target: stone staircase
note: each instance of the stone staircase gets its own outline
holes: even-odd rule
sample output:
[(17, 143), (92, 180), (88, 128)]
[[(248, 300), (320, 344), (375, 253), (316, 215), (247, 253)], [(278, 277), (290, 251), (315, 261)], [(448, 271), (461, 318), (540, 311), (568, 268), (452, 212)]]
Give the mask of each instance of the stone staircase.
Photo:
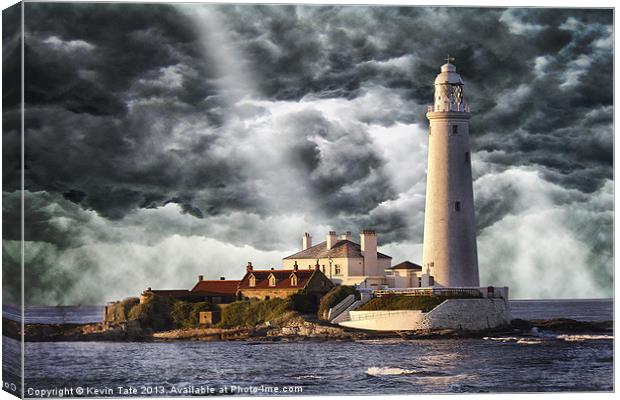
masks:
[[(331, 319), (330, 318), (330, 322), (334, 324), (338, 324), (342, 322), (350, 320), (349, 311), (354, 310), (364, 304), (372, 298), (372, 293), (368, 292), (361, 292), (361, 299), (357, 300), (352, 303), (341, 312)], [(338, 307), (342, 302), (337, 305)]]

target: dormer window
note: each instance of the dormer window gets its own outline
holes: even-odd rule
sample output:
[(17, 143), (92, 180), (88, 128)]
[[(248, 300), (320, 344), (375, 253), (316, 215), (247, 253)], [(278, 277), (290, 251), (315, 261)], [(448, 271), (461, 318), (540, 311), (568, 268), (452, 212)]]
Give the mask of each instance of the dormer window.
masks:
[(254, 275), (251, 275), (249, 278), (249, 286), (251, 287), (255, 287), (256, 285), (256, 279)]
[(272, 275), (274, 274), (270, 275), (268, 279), (269, 281), (269, 286), (273, 287), (276, 286), (276, 279), (274, 275)]
[(298, 282), (298, 279), (296, 275), (292, 275), (291, 278), (291, 286), (297, 286)]

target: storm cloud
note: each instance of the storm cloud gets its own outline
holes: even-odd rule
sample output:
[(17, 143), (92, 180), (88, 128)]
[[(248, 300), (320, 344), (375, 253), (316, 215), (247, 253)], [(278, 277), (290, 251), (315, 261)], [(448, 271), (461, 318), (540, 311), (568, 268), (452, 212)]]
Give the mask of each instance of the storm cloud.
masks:
[[(239, 277), (248, 258), (276, 266), (280, 258), (297, 249), (303, 232), (310, 231), (318, 241), (329, 230), (356, 232), (365, 227), (377, 229), (381, 248), (399, 260), (421, 261), (426, 163), (426, 105), (433, 100), (433, 80), (448, 53), (455, 58), (473, 114), (471, 130), (482, 284), (509, 284), (515, 297), (567, 296), (584, 281), (578, 296), (611, 295), (612, 258), (613, 114), (613, 14), (611, 10), (305, 6), (27, 3), (25, 7), (25, 152), (27, 300), (32, 303), (100, 302), (136, 293), (145, 286), (187, 287), (197, 275)], [(3, 157), (4, 224), (3, 271), (16, 271), (19, 263), (19, 158)], [(5, 106), (4, 148), (20, 139), (15, 108)], [(10, 35), (4, 35), (5, 61), (19, 54)], [(91, 282), (117, 284), (113, 293)], [(561, 288), (552, 286), (559, 276), (565, 283)]]

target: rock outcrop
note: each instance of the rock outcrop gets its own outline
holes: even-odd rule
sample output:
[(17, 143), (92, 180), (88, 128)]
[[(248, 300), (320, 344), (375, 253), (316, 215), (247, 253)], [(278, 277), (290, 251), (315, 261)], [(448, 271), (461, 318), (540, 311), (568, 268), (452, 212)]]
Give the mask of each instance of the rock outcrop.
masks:
[[(165, 341), (188, 340), (211, 341), (234, 340), (254, 341), (307, 340), (361, 340), (391, 338), (417, 339), (481, 337), (491, 334), (506, 334), (528, 336), (535, 330), (539, 335), (541, 331), (559, 333), (613, 333), (613, 321), (579, 321), (568, 319), (534, 320), (527, 321), (518, 319), (512, 320), (509, 325), (487, 330), (440, 329), (396, 332), (362, 331), (330, 324), (310, 316), (302, 316), (296, 313), (290, 313), (278, 319), (255, 327), (245, 328), (201, 328), (185, 329), (157, 332), (142, 328), (136, 320), (115, 324), (26, 324), (24, 328), (25, 340), (31, 342), (56, 341)], [(21, 323), (3, 318), (3, 335), (17, 340), (21, 340)]]

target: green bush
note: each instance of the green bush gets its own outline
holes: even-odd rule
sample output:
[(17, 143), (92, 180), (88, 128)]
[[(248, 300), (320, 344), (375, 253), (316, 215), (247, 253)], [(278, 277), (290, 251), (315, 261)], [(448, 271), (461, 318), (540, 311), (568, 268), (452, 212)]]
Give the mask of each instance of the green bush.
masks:
[(424, 296), (412, 296), (397, 295), (393, 296), (375, 297), (355, 310), (358, 311), (391, 310), (420, 310), (426, 313), (436, 307), (444, 301), (453, 298), (475, 298), (475, 296), (466, 295), (460, 296), (436, 296), (432, 295)]
[(131, 320), (136, 320), (140, 321), (141, 324), (145, 323), (148, 319), (148, 314), (150, 307), (144, 304), (137, 304), (131, 308), (128, 314), (128, 319)]
[(157, 331), (162, 330), (185, 328), (193, 328), (199, 326), (199, 313), (202, 311), (208, 311), (212, 309), (210, 303), (206, 302), (202, 302), (194, 303), (175, 299), (156, 296), (152, 296), (143, 304), (137, 304), (132, 307), (128, 314), (128, 319), (133, 320), (138, 320), (143, 328), (150, 328)]
[(312, 293), (300, 292), (289, 296), (292, 302), (292, 308), (293, 310), (303, 314), (313, 314), (317, 312), (319, 304), (320, 298), (317, 294)]
[(177, 328), (192, 328), (199, 327), (199, 313), (203, 311), (211, 311), (212, 307), (210, 303), (206, 302), (189, 302), (178, 300), (173, 303), (170, 314), (172, 321)]
[(221, 314), (221, 320), (219, 325), (226, 328), (237, 327), (252, 327), (265, 322), (272, 320), (285, 314), (293, 309), (293, 299), (290, 297), (283, 299), (257, 300), (241, 301), (237, 301), (222, 309)]
[(114, 321), (119, 322), (124, 322), (132, 318), (129, 318), (129, 313), (132, 308), (139, 303), (139, 298), (131, 297), (123, 300), (112, 305), (113, 309), (112, 313)]
[(333, 307), (342, 301), (348, 296), (352, 294), (358, 299), (360, 298), (359, 292), (352, 286), (336, 286), (322, 297), (319, 304), (318, 311), (318, 318), (322, 320), (327, 320), (329, 309)]
[(137, 304), (132, 307), (128, 314), (130, 319), (138, 320), (142, 327), (152, 329), (156, 331), (171, 329), (176, 327), (174, 322), (171, 317), (171, 311), (175, 300), (170, 298), (160, 297), (155, 295), (149, 297), (144, 304)]
[(188, 328), (190, 318), (192, 310), (192, 304), (188, 302), (179, 300), (172, 304), (170, 312), (170, 316), (175, 326), (181, 328)]

